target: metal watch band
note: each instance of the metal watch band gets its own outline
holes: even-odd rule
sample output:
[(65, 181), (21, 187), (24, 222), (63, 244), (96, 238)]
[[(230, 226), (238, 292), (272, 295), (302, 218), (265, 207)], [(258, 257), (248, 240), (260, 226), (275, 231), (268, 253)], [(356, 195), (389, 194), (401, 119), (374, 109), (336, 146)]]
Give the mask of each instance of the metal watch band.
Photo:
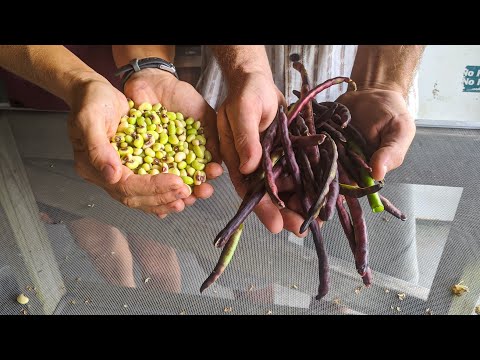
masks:
[(122, 86), (124, 86), (126, 82), (130, 77), (134, 73), (146, 68), (155, 68), (163, 70), (168, 72), (174, 75), (178, 80), (178, 74), (177, 74), (175, 66), (171, 63), (163, 59), (155, 57), (150, 57), (152, 58), (134, 59), (126, 65), (119, 68), (115, 74), (117, 76), (121, 76)]

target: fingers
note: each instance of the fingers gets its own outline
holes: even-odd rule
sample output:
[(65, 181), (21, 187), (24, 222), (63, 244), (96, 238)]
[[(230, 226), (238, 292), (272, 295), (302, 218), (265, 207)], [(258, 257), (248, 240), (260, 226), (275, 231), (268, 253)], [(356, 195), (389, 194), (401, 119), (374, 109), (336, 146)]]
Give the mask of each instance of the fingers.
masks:
[(205, 170), (204, 170), (207, 176), (207, 180), (209, 180), (214, 179), (218, 177), (223, 173), (223, 169), (220, 163), (213, 162), (206, 164)]
[(173, 212), (180, 212), (184, 210), (185, 206), (185, 204), (183, 200), (177, 200), (175, 201), (167, 204), (155, 206), (142, 206), (137, 209), (139, 209), (147, 213), (151, 213), (156, 215), (160, 218), (164, 218), (169, 214)]
[(186, 205), (192, 205), (195, 201), (195, 197), (191, 195), (188, 188), (178, 176), (171, 174), (145, 175), (135, 175), (127, 168), (122, 165), (122, 172), (121, 179), (115, 185), (105, 184), (102, 178), (98, 172), (88, 161), (86, 154), (82, 152), (75, 152), (75, 166), (77, 171), (81, 176), (97, 185), (102, 187), (114, 198), (121, 202), (128, 207), (135, 208), (148, 212), (157, 214), (167, 214), (171, 212), (183, 210), (183, 206), (177, 202), (180, 201)]
[(243, 180), (243, 175), (238, 171), (240, 162), (239, 157), (235, 149), (232, 131), (225, 112), (225, 106), (222, 106), (218, 112), (218, 129), (220, 137), (220, 150), (224, 161), (228, 169), (230, 179), (239, 195), (243, 197), (247, 190)]
[(182, 189), (182, 193), (186, 199), (189, 195), (189, 191), (187, 185), (185, 185), (180, 177), (174, 174), (164, 173), (156, 175), (136, 175), (130, 172), (128, 178), (122, 179), (116, 187), (118, 192), (126, 197), (141, 196), (151, 196), (157, 194), (162, 194)]
[(152, 87), (145, 80), (139, 79), (133, 82), (129, 79), (125, 85), (124, 89), (125, 95), (129, 98), (134, 101), (137, 107), (144, 102), (149, 102), (153, 104), (158, 103), (159, 101), (158, 97)]
[(197, 198), (193, 195), (190, 195), (190, 196), (184, 199), (183, 200), (185, 204), (185, 206), (192, 206), (195, 202)]
[(206, 199), (212, 196), (212, 195), (214, 191), (213, 187), (209, 184), (207, 183), (203, 183), (200, 185), (194, 186), (193, 191), (194, 195), (198, 198), (202, 199)]
[(298, 237), (302, 238), (308, 236), (308, 231), (303, 232), (305, 233), (300, 233), (299, 230), (304, 220), (302, 216), (296, 212), (288, 208), (284, 208), (280, 210), (283, 221), (283, 228), (293, 233)]
[(259, 129), (259, 125), (262, 115), (261, 109), (259, 106), (252, 104), (252, 106), (244, 106), (241, 104), (233, 111), (226, 110), (225, 114), (231, 128), (233, 136), (233, 143), (239, 158), (239, 171), (244, 174), (248, 174), (254, 171), (258, 166), (260, 162), (262, 154), (262, 148), (260, 142)]
[(288, 207), (281, 210), (284, 223), (284, 228), (289, 231), (293, 232), (298, 237), (302, 238), (308, 235), (308, 230), (303, 233), (299, 233), (300, 227), (304, 220), (304, 218), (300, 215), (303, 211), (302, 212), (302, 207), (299, 200), (297, 195), (293, 194), (286, 202), (287, 206)]
[(199, 119), (203, 125), (205, 135), (208, 140), (206, 146), (212, 155), (212, 161), (218, 164), (222, 164), (222, 158), (220, 154), (220, 149), (217, 128), (217, 116), (214, 110), (210, 106), (203, 98), (199, 93), (198, 95), (198, 100), (200, 104), (200, 117)]
[(121, 168), (122, 166), (121, 161), (117, 153), (110, 143), (106, 128), (106, 124), (111, 120), (107, 119), (99, 119), (89, 113), (79, 113), (75, 122), (81, 130), (85, 148), (90, 162), (93, 166), (100, 174), (104, 181), (109, 184), (113, 184), (119, 181), (122, 173)]
[(380, 147), (372, 156), (370, 163), (372, 167), (372, 175), (374, 179), (379, 180), (384, 179), (386, 173), (400, 166), (403, 162), (405, 156), (413, 140), (415, 133), (415, 125), (413, 119), (408, 115), (404, 115), (393, 119), (389, 125), (385, 126), (380, 135), (381, 136)]
[(189, 192), (182, 188), (176, 190), (163, 193), (145, 196), (130, 196), (125, 198), (125, 205), (132, 208), (153, 207), (157, 206), (166, 205), (174, 202), (181, 199), (185, 199), (189, 196)]
[(283, 228), (283, 220), (279, 209), (272, 202), (269, 196), (266, 194), (261, 200), (259, 204), (255, 207), (254, 212), (269, 231), (275, 234), (279, 233)]

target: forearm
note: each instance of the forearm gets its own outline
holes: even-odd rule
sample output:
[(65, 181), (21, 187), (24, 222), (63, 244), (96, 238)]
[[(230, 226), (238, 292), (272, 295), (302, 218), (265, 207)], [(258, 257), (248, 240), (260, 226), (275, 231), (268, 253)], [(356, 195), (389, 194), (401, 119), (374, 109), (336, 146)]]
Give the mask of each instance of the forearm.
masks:
[(70, 106), (72, 102), (73, 92), (78, 84), (94, 80), (108, 81), (97, 73), (71, 52), (63, 46), (51, 45), (44, 46), (38, 45), (0, 45), (0, 65), (9, 71), (41, 87), (62, 99)]
[(267, 75), (271, 77), (272, 74), (264, 46), (258, 45), (224, 45), (220, 46), (210, 46), (214, 55), (218, 62), (220, 67), (226, 78), (230, 82), (234, 79), (244, 74), (255, 72), (259, 72)]
[(112, 48), (113, 57), (117, 67), (120, 67), (127, 64), (132, 60), (136, 58), (140, 59), (144, 58), (153, 57), (158, 57), (173, 63), (175, 55), (175, 45), (113, 45)]
[(393, 90), (399, 91), (406, 97), (423, 53), (425, 46), (421, 45), (385, 45), (379, 46), (365, 45), (366, 46), (359, 45), (353, 68), (351, 78), (356, 82), (359, 89), (366, 89), (375, 88)]

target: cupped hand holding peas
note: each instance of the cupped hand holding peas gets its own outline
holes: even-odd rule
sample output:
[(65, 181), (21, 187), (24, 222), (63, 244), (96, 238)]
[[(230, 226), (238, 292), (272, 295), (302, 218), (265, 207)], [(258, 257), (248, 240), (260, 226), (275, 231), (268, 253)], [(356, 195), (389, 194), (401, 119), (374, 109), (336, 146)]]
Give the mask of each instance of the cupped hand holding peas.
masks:
[[(180, 177), (174, 174), (136, 175), (130, 169), (123, 165), (117, 152), (110, 143), (110, 138), (115, 135), (121, 117), (128, 113), (129, 107), (126, 96), (116, 89), (107, 81), (96, 80), (87, 82), (76, 91), (68, 124), (70, 136), (74, 151), (76, 171), (85, 179), (103, 188), (114, 198), (127, 206), (155, 214), (163, 219), (168, 213), (182, 211), (186, 205), (191, 205), (198, 198), (208, 198), (213, 192), (211, 185), (204, 183), (194, 187), (194, 193), (190, 195), (190, 190)], [(145, 69), (131, 77), (125, 87), (126, 95), (133, 99), (135, 103), (148, 102), (154, 103), (160, 100), (172, 109), (202, 120), (208, 142), (207, 146), (211, 153), (213, 160), (219, 161), (216, 131), (211, 119), (215, 120), (215, 114), (205, 101), (189, 84), (179, 81), (171, 75), (159, 70)], [(223, 173), (220, 164), (210, 163), (204, 168), (209, 180)], [(169, 75), (170, 79), (164, 75)]]

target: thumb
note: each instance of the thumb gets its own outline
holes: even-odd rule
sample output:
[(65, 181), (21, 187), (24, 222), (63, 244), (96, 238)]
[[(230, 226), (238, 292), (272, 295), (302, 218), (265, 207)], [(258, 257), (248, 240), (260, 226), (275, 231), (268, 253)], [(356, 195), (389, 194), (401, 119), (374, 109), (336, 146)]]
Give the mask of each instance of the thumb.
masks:
[(388, 172), (398, 167), (402, 164), (406, 154), (413, 139), (415, 134), (415, 125), (412, 119), (408, 118), (399, 120), (385, 129), (381, 135), (381, 141), (379, 149), (372, 155), (370, 163), (372, 167), (372, 175), (375, 180), (383, 180), (387, 172)]
[(122, 175), (121, 165), (122, 165), (118, 154), (110, 143), (108, 135), (103, 122), (101, 121), (84, 121), (79, 120), (84, 124), (88, 123), (89, 127), (83, 127), (84, 135), (85, 147), (87, 151), (89, 160), (95, 169), (100, 173), (103, 180), (110, 184), (113, 184), (119, 181)]
[(234, 140), (234, 144), (240, 160), (239, 171), (244, 174), (249, 174), (257, 168), (260, 162), (262, 155), (262, 148), (260, 142), (259, 130), (260, 114), (257, 115), (258, 119), (255, 119), (255, 115), (248, 111), (240, 111), (236, 117), (229, 117)]

